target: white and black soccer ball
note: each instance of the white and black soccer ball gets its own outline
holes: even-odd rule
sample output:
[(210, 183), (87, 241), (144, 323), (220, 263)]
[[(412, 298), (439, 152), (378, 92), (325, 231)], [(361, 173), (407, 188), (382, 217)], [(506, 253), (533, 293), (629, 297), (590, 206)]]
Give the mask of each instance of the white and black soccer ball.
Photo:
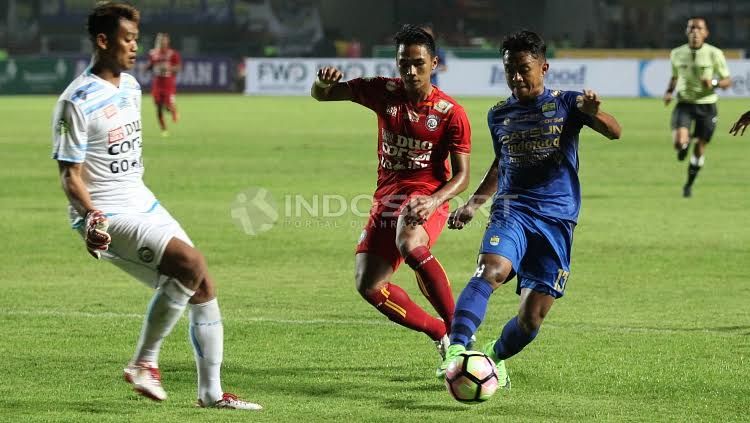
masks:
[(457, 356), (449, 365), (446, 371), (445, 380), (445, 384), (452, 397), (458, 401), (464, 403), (480, 403), (489, 399), (498, 390), (499, 382), (495, 365), (491, 358), (481, 352), (475, 351), (464, 351)]

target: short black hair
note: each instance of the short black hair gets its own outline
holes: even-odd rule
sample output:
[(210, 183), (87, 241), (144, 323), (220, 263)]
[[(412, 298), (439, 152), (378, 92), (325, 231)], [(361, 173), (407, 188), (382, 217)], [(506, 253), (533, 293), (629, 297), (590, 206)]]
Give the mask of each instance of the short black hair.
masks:
[(521, 30), (507, 36), (503, 40), (500, 53), (504, 55), (507, 52), (511, 53), (524, 52), (528, 52), (537, 59), (541, 58), (545, 58), (546, 50), (546, 45), (542, 37), (538, 34), (532, 31), (526, 30)]
[(705, 24), (708, 29), (708, 23), (707, 19), (703, 16), (691, 16), (689, 17), (688, 17), (687, 21), (694, 20), (702, 20)]
[(91, 40), (95, 43), (98, 34), (103, 33), (110, 39), (114, 39), (120, 26), (120, 20), (124, 19), (138, 23), (140, 18), (140, 12), (130, 4), (117, 2), (99, 2), (88, 17), (87, 28)]
[(407, 45), (424, 45), (432, 57), (435, 57), (436, 47), (435, 42), (432, 36), (419, 26), (411, 24), (404, 24), (401, 28), (394, 36), (393, 39), (398, 49), (399, 45), (409, 46)]

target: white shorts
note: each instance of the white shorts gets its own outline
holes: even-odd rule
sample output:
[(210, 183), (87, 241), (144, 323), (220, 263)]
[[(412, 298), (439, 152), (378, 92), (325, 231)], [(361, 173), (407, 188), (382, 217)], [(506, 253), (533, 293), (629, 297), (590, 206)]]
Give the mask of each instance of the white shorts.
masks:
[(108, 217), (109, 223), (108, 232), (112, 239), (109, 249), (101, 253), (101, 257), (107, 260), (150, 287), (155, 289), (167, 277), (159, 273), (158, 268), (167, 245), (172, 238), (176, 238), (193, 247), (192, 242), (179, 224), (163, 206), (157, 205), (154, 209), (146, 213), (118, 214)]

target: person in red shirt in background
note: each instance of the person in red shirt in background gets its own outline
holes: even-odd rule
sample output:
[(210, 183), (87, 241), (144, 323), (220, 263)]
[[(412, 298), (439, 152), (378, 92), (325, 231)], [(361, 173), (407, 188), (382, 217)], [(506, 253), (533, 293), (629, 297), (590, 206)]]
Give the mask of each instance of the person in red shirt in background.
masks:
[(152, 71), (153, 75), (152, 80), (152, 95), (157, 108), (157, 113), (160, 126), (162, 132), (162, 136), (168, 136), (167, 128), (164, 117), (164, 109), (166, 109), (171, 113), (173, 122), (177, 122), (179, 118), (175, 102), (176, 88), (176, 75), (181, 69), (181, 58), (179, 53), (174, 49), (170, 48), (170, 38), (168, 33), (158, 33), (156, 37), (156, 48), (149, 51), (149, 59), (148, 70)]
[[(343, 73), (335, 67), (321, 67), (311, 90), (312, 97), (319, 101), (352, 101), (374, 111), (378, 119), (378, 180), (369, 220), (362, 233), (356, 249), (355, 264), (355, 279), (357, 290), (364, 299), (392, 321), (402, 326), (424, 333), (433, 340), (442, 358), (449, 343), (447, 334), (454, 316), (455, 305), (448, 277), (430, 249), (440, 235), (448, 216), (448, 201), (463, 191), (468, 184), (471, 129), (465, 110), (453, 99), (430, 82), (431, 73), (438, 65), (434, 40), (427, 32), (415, 25), (405, 25), (394, 37), (397, 49), (396, 63), (400, 78), (371, 77), (341, 81)], [(393, 274), (404, 260), (414, 271), (421, 291), (441, 317), (433, 317), (412, 300), (402, 288), (391, 282)]]

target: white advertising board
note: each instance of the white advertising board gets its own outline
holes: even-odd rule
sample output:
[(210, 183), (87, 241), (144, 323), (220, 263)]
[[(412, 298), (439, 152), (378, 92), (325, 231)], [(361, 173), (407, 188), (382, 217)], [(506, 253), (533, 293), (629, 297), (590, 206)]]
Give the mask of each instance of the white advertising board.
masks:
[[(670, 77), (670, 66), (668, 60), (604, 59), (552, 59), (544, 82), (548, 88), (579, 91), (585, 88), (593, 89), (603, 96), (616, 97), (661, 97)], [(335, 66), (344, 72), (344, 80), (367, 76), (398, 76), (394, 59), (348, 59), (246, 58), (246, 80), (245, 93), (251, 95), (308, 95), (318, 68), (325, 66)], [(485, 59), (451, 59), (448, 63), (448, 70), (439, 75), (440, 88), (452, 96), (476, 96), (501, 97), (509, 95), (503, 68), (499, 60)], [(728, 60), (734, 84), (727, 91), (719, 90), (721, 96), (750, 97), (750, 60)]]

